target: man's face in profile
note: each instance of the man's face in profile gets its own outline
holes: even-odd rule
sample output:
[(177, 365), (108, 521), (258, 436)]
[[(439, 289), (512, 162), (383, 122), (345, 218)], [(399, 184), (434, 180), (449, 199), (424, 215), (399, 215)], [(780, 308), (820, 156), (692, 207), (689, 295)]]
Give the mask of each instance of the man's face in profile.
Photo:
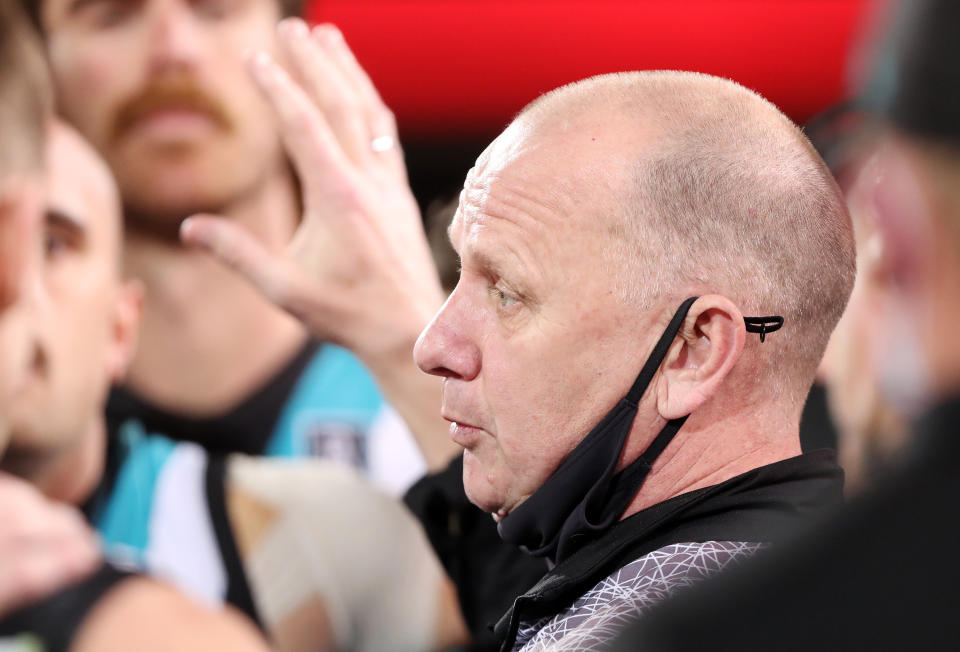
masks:
[(277, 0), (46, 0), (43, 5), (43, 19), (61, 111), (105, 157), (117, 177), (125, 203), (137, 214), (173, 221), (200, 210), (215, 210), (240, 196), (276, 170), (282, 154), (273, 118), (245, 71), (244, 54), (251, 50), (275, 51), (275, 26), (280, 15)]
[(42, 285), (49, 304), (44, 320), (37, 326), (30, 350), (33, 371), (11, 412), (14, 429), (11, 448), (29, 449), (60, 448), (84, 437), (103, 405), (110, 381), (117, 377), (125, 359), (125, 326), (119, 315), (124, 308), (124, 293), (119, 270), (120, 209), (115, 187), (105, 166), (75, 132), (58, 124), (47, 139), (48, 193), (45, 227)]
[(417, 343), (415, 358), (422, 370), (444, 377), (442, 416), (452, 422), (450, 436), (464, 448), (464, 480), (468, 498), (487, 512), (507, 514), (542, 484), (562, 460), (629, 388), (655, 335), (648, 327), (651, 315), (638, 314), (617, 294), (609, 260), (613, 245), (609, 217), (615, 209), (609, 190), (619, 182), (615, 164), (618, 133), (596, 120), (570, 132), (532, 134), (522, 120), (509, 127), (480, 158), (469, 175), (449, 235), (461, 259), (462, 272), (456, 289)]

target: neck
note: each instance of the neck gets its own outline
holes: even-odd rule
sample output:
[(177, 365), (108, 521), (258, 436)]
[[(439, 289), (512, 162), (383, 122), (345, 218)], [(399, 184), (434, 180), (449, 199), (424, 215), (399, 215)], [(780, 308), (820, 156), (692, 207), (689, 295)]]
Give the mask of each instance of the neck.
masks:
[[(718, 484), (756, 468), (796, 456), (801, 454), (798, 419), (785, 418), (777, 412), (761, 410), (756, 407), (724, 415), (713, 413), (706, 405), (689, 417), (683, 427), (655, 462), (646, 481), (621, 518), (626, 518), (646, 508), (687, 492)], [(647, 424), (651, 440), (667, 422), (657, 416), (657, 423)], [(642, 448), (628, 456), (628, 460), (634, 459), (642, 452)]]
[(77, 438), (69, 445), (57, 450), (40, 453), (11, 450), (4, 460), (5, 468), (31, 483), (50, 499), (72, 505), (80, 505), (88, 499), (101, 481), (105, 459), (106, 430), (103, 417), (98, 415), (89, 425), (84, 436)]
[[(125, 274), (141, 279), (146, 287), (141, 343), (127, 378), (130, 386), (142, 396), (170, 410), (197, 415), (210, 415), (229, 409), (271, 378), (307, 339), (301, 324), (272, 305), (244, 280), (203, 253), (189, 250), (147, 232), (129, 231), (125, 243)], [(270, 251), (279, 252), (288, 244), (298, 224), (299, 208), (294, 180), (285, 166), (253, 192), (223, 208), (221, 216), (241, 224), (259, 238)]]

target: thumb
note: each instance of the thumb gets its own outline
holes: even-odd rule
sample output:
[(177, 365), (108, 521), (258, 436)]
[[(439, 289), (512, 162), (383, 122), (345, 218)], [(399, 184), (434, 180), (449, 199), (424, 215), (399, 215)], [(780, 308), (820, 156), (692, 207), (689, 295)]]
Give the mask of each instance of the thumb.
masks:
[(246, 229), (225, 218), (207, 215), (195, 215), (184, 220), (180, 227), (180, 239), (187, 246), (202, 249), (210, 253), (219, 261), (245, 278), (270, 300), (279, 305), (284, 294), (283, 290), (288, 284), (284, 274), (284, 268), (279, 259), (274, 256)]

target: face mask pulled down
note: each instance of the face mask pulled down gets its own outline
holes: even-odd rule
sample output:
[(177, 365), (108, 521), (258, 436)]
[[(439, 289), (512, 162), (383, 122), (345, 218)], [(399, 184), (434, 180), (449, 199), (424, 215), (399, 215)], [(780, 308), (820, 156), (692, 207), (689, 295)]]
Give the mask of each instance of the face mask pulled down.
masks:
[[(689, 415), (669, 421), (641, 455), (617, 474), (616, 466), (638, 410), (638, 403), (664, 360), (696, 297), (690, 297), (681, 304), (653, 349), (629, 391), (571, 452), (541, 487), (498, 523), (500, 537), (531, 555), (546, 557), (555, 562), (563, 560), (582, 545), (617, 522), (643, 484), (655, 461), (679, 431)], [(781, 317), (745, 318), (748, 332), (760, 333), (762, 341), (767, 333), (777, 330), (784, 323)]]

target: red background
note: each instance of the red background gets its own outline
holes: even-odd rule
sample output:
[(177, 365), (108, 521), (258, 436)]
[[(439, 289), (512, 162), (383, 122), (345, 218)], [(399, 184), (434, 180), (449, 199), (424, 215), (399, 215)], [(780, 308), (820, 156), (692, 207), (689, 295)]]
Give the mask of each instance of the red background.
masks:
[(490, 135), (499, 131), (516, 111), (540, 93), (564, 83), (598, 73), (632, 69), (686, 69), (727, 76), (765, 95), (799, 123), (846, 95), (848, 54), (860, 39), (870, 0), (472, 0), (311, 0), (307, 10), (307, 19), (337, 23), (396, 115), (404, 136), (420, 139)]

